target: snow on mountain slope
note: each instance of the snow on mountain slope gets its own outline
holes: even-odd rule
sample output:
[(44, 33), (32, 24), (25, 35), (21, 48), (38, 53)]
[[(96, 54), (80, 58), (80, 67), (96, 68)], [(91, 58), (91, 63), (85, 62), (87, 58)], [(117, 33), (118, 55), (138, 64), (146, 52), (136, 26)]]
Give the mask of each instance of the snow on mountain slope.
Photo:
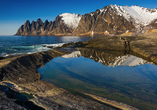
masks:
[(78, 14), (77, 14), (64, 13), (58, 16), (63, 17), (61, 18), (68, 27), (75, 29), (77, 28), (78, 24), (81, 19), (82, 16)]
[(111, 7), (118, 15), (123, 16), (129, 21), (134, 22), (135, 25), (138, 24), (145, 26), (150, 24), (154, 19), (157, 19), (157, 9), (148, 9), (143, 7), (135, 6), (130, 6), (132, 7), (126, 6), (110, 5)]
[(132, 18), (134, 18), (135, 22), (138, 24), (143, 24), (145, 26), (150, 24), (153, 20), (157, 18), (157, 9), (149, 10), (146, 8), (141, 7), (137, 6), (133, 6), (129, 7), (125, 6), (123, 8), (125, 9), (127, 13), (129, 13)]

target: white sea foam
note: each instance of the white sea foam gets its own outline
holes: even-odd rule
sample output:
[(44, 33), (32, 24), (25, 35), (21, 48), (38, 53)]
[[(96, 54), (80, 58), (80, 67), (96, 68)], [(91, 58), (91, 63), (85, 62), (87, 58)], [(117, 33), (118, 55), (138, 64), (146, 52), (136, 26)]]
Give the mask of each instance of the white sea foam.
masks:
[(6, 57), (10, 55), (8, 54), (4, 52), (0, 54), (0, 57)]
[(38, 45), (24, 46), (13, 46), (7, 49), (13, 52), (8, 53), (6, 52), (1, 53), (0, 56), (1, 57), (6, 57), (10, 55), (13, 56), (25, 54), (29, 54), (45, 51), (52, 49), (47, 47), (49, 46), (53, 48), (58, 47), (60, 47), (64, 44), (66, 43), (58, 43), (56, 44), (44, 44)]
[(54, 47), (52, 48), (59, 47), (60, 47), (64, 44), (66, 43), (58, 43), (56, 44), (43, 44), (43, 46), (50, 47)]

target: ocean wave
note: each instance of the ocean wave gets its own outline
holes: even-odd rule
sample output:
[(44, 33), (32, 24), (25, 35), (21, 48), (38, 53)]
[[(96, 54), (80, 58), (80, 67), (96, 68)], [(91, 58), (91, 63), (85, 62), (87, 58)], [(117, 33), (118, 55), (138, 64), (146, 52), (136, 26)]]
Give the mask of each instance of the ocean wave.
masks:
[(0, 57), (6, 57), (10, 55), (4, 52), (2, 52), (1, 54), (0, 52)]
[(47, 47), (50, 47), (55, 48), (56, 47), (60, 47), (64, 44), (66, 43), (57, 43), (55, 44), (44, 44), (38, 45), (24, 46), (13, 46), (5, 48), (5, 50), (3, 47), (3, 51), (4, 52), (0, 53), (0, 57), (8, 57), (9, 55), (13, 56), (25, 54), (29, 54), (45, 51), (49, 50), (51, 49)]

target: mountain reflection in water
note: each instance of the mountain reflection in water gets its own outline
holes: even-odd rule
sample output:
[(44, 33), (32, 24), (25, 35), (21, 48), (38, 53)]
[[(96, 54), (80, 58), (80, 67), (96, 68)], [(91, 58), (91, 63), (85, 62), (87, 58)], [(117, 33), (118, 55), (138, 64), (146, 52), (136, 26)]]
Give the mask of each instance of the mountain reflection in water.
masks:
[(55, 58), (48, 63), (44, 66), (38, 69), (39, 73), (41, 74), (42, 80), (46, 81), (55, 85), (66, 89), (72, 91), (91, 93), (97, 95), (130, 104), (141, 109), (151, 108), (149, 107), (155, 108), (157, 107), (156, 102), (157, 104), (157, 66), (152, 64), (153, 63), (133, 55), (126, 54), (122, 51), (103, 51), (91, 49), (79, 49), (75, 51), (68, 55), (65, 55), (61, 57)]
[(85, 58), (89, 58), (95, 60), (97, 62), (99, 62), (103, 64), (103, 65), (115, 67), (116, 66), (127, 66), (125, 65), (131, 66), (135, 66), (145, 64), (147, 63), (152, 64), (154, 63), (150, 62), (149, 62), (141, 58), (137, 57), (133, 55), (126, 54), (125, 55), (123, 51), (107, 51), (107, 50), (105, 51), (88, 49), (80, 49), (81, 53), (80, 56), (84, 56)]

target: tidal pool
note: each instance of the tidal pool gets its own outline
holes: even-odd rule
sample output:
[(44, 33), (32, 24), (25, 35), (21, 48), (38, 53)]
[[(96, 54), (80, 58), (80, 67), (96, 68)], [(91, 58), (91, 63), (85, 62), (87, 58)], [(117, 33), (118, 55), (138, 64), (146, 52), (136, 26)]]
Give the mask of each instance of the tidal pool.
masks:
[(138, 108), (147, 110), (147, 109), (151, 110), (155, 110), (157, 107), (157, 66), (153, 64), (153, 63), (138, 57), (130, 54), (126, 54), (121, 51), (105, 51), (86, 49), (79, 49), (79, 50), (71, 53), (71, 54), (58, 57), (53, 59), (48, 63), (44, 66), (38, 69), (38, 71), (41, 75), (41, 79), (57, 86), (73, 92), (90, 93), (111, 99), (123, 102), (129, 104)]

